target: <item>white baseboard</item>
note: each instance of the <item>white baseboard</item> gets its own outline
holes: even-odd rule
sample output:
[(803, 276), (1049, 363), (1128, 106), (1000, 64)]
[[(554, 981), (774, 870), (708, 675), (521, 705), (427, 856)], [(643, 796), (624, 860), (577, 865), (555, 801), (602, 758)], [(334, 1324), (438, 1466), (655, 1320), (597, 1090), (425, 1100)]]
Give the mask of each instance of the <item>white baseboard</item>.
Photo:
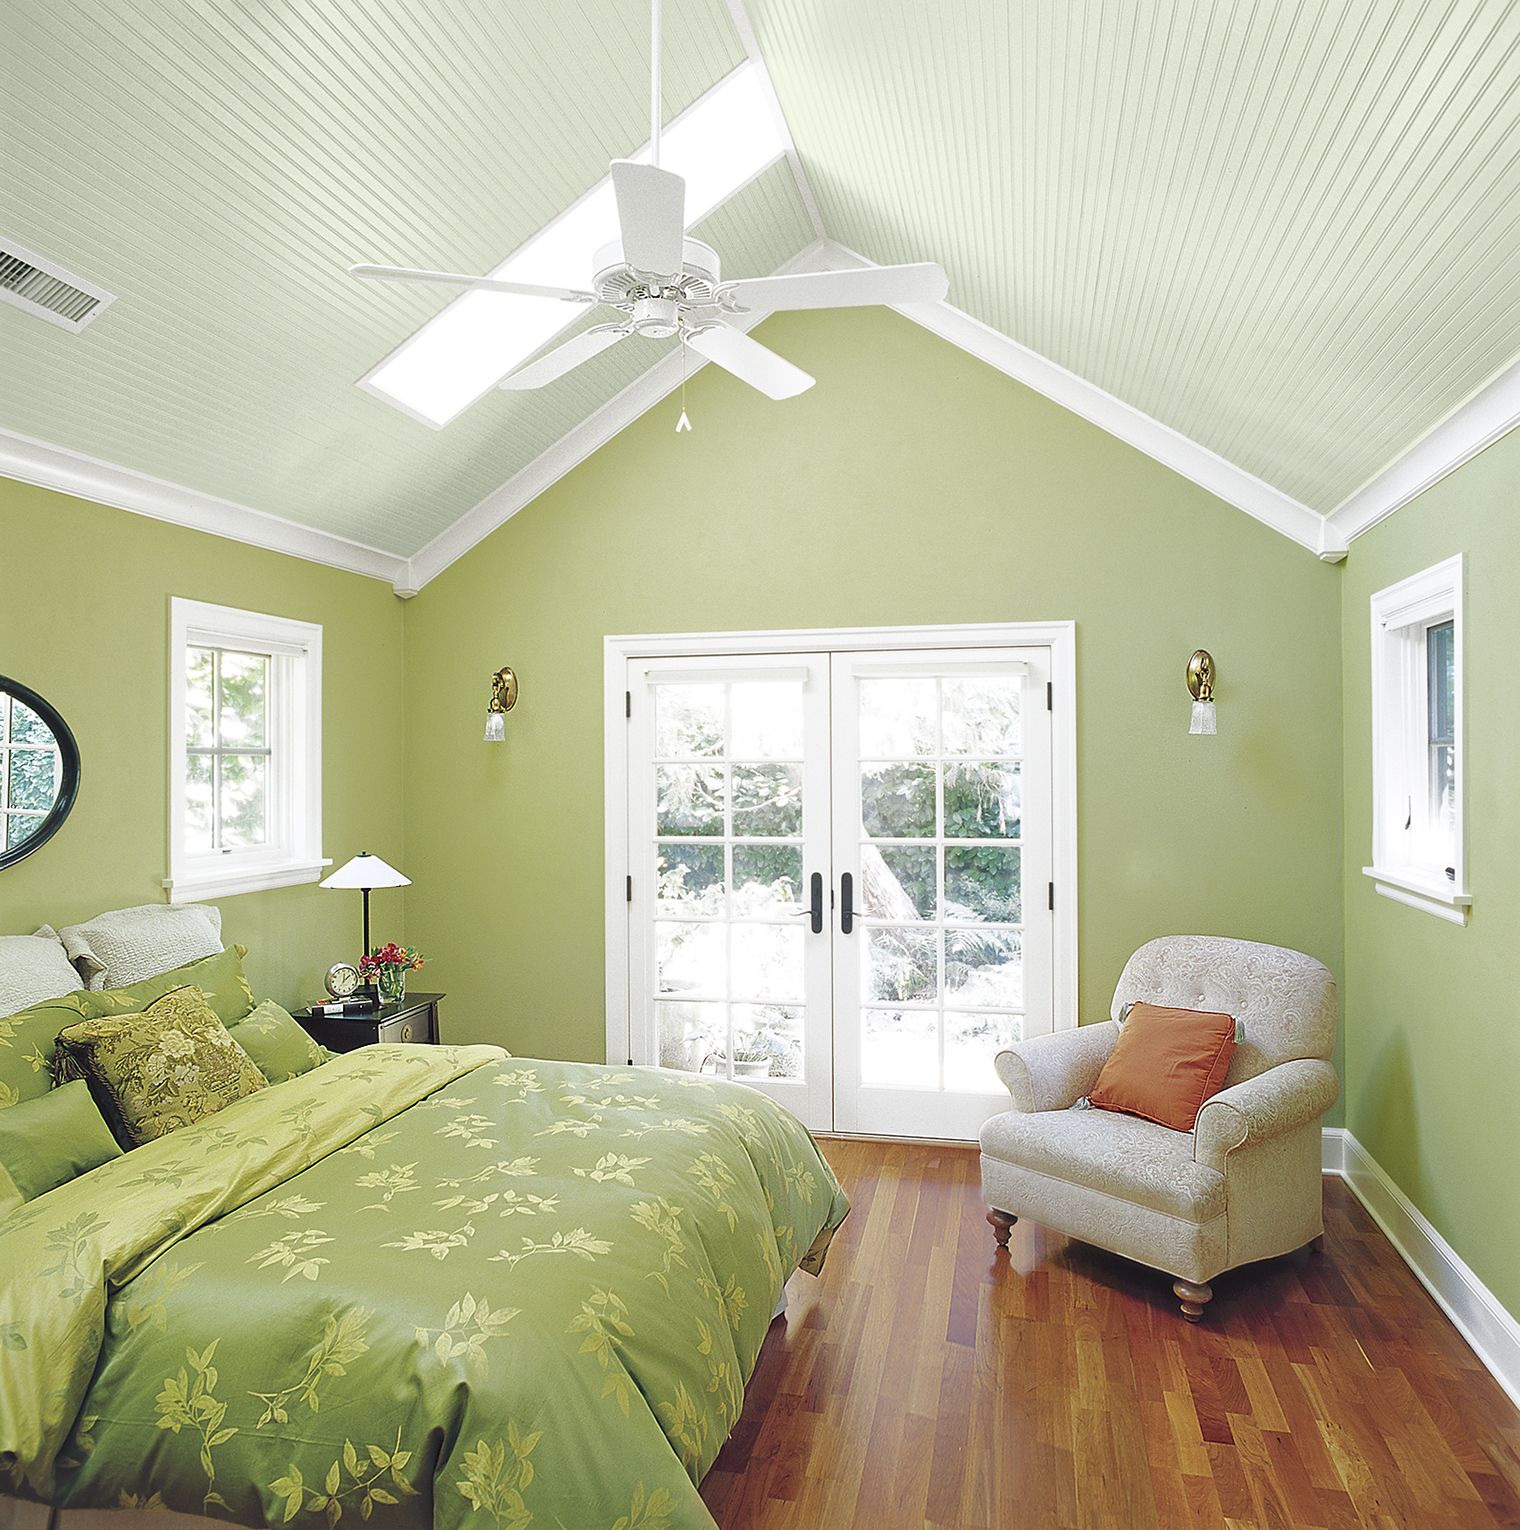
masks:
[(1340, 1175), (1480, 1360), (1520, 1408), (1520, 1324), (1354, 1136), (1345, 1128), (1324, 1128), (1322, 1138), (1323, 1172)]

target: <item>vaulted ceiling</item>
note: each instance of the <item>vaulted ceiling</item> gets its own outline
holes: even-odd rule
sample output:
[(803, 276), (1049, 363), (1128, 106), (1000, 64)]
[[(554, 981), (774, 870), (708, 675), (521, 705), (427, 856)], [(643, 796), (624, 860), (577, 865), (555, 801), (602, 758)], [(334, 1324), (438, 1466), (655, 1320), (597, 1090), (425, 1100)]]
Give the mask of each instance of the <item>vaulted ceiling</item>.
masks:
[[(955, 307), (1321, 516), (1335, 510), (1520, 357), (1520, 91), (1520, 6), (1344, 0), (1309, 7), (1206, 0), (666, 0), (664, 109), (672, 119), (758, 48), (798, 150), (739, 191), (695, 232), (722, 250), (726, 276), (768, 273), (825, 236), (874, 261), (940, 260)], [(663, 354), (661, 346), (634, 340), (535, 394), (492, 393), (441, 432), (428, 429), (353, 384), (450, 299), (447, 292), (356, 284), (343, 268), (364, 259), (485, 272), (572, 203), (647, 136), (647, 0), (431, 0), (426, 8), (390, 0), (8, 0), (1, 75), (6, 153), (0, 157), (0, 233), (118, 294), (114, 306), (77, 336), (0, 305), (0, 428), (409, 558), (606, 405)]]

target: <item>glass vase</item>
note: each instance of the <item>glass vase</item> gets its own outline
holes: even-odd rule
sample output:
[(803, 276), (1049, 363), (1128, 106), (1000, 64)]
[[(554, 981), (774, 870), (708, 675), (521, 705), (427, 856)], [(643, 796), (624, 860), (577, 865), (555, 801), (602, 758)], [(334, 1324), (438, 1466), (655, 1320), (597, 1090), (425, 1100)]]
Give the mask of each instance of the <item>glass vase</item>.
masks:
[(379, 968), (376, 981), (381, 1003), (398, 1003), (405, 998), (408, 969), (397, 966), (386, 965)]

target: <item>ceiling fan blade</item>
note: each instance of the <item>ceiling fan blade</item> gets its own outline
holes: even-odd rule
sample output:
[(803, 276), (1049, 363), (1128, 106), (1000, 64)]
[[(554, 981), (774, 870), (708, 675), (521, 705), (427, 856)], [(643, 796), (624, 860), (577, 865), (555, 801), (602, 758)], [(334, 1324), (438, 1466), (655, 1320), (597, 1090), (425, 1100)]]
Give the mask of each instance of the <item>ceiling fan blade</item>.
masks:
[(360, 264), (349, 267), (349, 274), (363, 280), (405, 283), (454, 285), (483, 290), (585, 303), (596, 302), (595, 294), (588, 291), (545, 286), (439, 271), (368, 264)]
[(795, 396), (812, 386), (816, 379), (742, 332), (724, 324), (688, 337), (687, 343), (692, 349), (774, 400)]
[(681, 176), (655, 166), (624, 160), (612, 161), (610, 171), (617, 205), (624, 262), (640, 271), (658, 275), (675, 275), (682, 267), (685, 181)]
[(767, 312), (852, 306), (885, 305), (939, 301), (947, 295), (949, 281), (942, 267), (934, 263), (914, 264), (787, 275), (737, 281), (731, 288), (732, 300), (744, 308)]
[(582, 332), (540, 358), (512, 373), (497, 386), (505, 391), (519, 391), (539, 388), (557, 379), (628, 336), (625, 330), (598, 328)]

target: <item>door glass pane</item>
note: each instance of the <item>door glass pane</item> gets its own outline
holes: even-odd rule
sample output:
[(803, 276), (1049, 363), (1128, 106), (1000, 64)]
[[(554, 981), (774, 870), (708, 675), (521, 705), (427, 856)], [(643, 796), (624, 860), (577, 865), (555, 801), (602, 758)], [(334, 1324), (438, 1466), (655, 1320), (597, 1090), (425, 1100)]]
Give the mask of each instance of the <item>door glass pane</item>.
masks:
[(887, 677), (860, 679), (859, 747), (862, 758), (902, 758), (934, 755), (937, 751), (938, 683), (934, 678)]
[(937, 905), (937, 854), (932, 846), (879, 845), (867, 843), (861, 846), (861, 905), (867, 917), (897, 922), (933, 918)]
[(944, 1076), (946, 1089), (995, 1094), (1005, 1087), (995, 1071), (995, 1055), (1021, 1038), (1021, 1022), (1019, 1016), (982, 1012), (947, 1011), (944, 1018), (945, 1033)]
[(724, 733), (725, 686), (716, 684), (662, 685), (656, 688), (655, 755), (663, 760), (720, 755), (723, 751)]
[(946, 677), (942, 683), (943, 752), (948, 755), (1018, 756), (1021, 752), (1021, 708), (1023, 675), (1002, 675)]
[(790, 916), (802, 900), (802, 849), (799, 845), (777, 844), (773, 845), (735, 845), (732, 850), (734, 895), (733, 910), (736, 916)]
[(794, 681), (737, 681), (731, 685), (731, 755), (736, 758), (801, 761), (803, 755), (803, 698), (801, 685)]
[(732, 1007), (735, 1077), (801, 1078), (803, 1070), (803, 1049), (802, 1010), (801, 1006), (736, 1004)]
[(1020, 832), (1020, 777), (1018, 763), (1012, 762), (972, 761), (954, 760), (943, 765), (944, 787), (945, 835), (951, 838), (1017, 838)]
[(899, 1088), (935, 1088), (939, 1075), (938, 1040), (938, 1016), (934, 1010), (900, 1010), (867, 1008), (863, 1012), (864, 1043), (862, 1055), (862, 1081), (870, 1085)]
[(867, 930), (866, 992), (870, 1001), (933, 1002), (938, 995), (937, 938), (935, 930), (909, 927), (874, 927)]
[(933, 765), (905, 764), (873, 764), (861, 766), (861, 808), (864, 833), (871, 838), (933, 838), (936, 824), (935, 793), (935, 769)]
[(727, 993), (727, 926), (723, 922), (694, 923), (659, 920), (655, 926), (658, 988), (661, 993), (720, 999)]
[(690, 835), (721, 836), (724, 831), (725, 774), (722, 765), (693, 764), (659, 766), (656, 771), (657, 808), (656, 830), (659, 835)]
[(945, 915), (951, 920), (1019, 923), (1022, 915), (1020, 866), (1021, 852), (1018, 848), (980, 847), (947, 847), (945, 851)]
[(732, 992), (734, 997), (748, 1000), (801, 1001), (803, 997), (803, 929), (775, 924), (735, 924), (732, 928)]
[(733, 833), (739, 837), (800, 836), (802, 816), (802, 775), (800, 766), (777, 764), (738, 764), (733, 767)]
[(1017, 932), (989, 929), (947, 930), (945, 960), (946, 989), (958, 1005), (1021, 1007), (1023, 999), (1021, 937)]
[(688, 844), (661, 844), (658, 851), (657, 870), (658, 913), (679, 916), (720, 916), (724, 909), (724, 851), (722, 845)]
[(660, 1066), (691, 1072), (703, 1071), (704, 1061), (708, 1064), (706, 1071), (714, 1071), (712, 1057), (725, 1051), (727, 1040), (727, 1006), (722, 1003), (693, 1003), (661, 1002), (655, 1005), (658, 1041), (658, 1061)]

